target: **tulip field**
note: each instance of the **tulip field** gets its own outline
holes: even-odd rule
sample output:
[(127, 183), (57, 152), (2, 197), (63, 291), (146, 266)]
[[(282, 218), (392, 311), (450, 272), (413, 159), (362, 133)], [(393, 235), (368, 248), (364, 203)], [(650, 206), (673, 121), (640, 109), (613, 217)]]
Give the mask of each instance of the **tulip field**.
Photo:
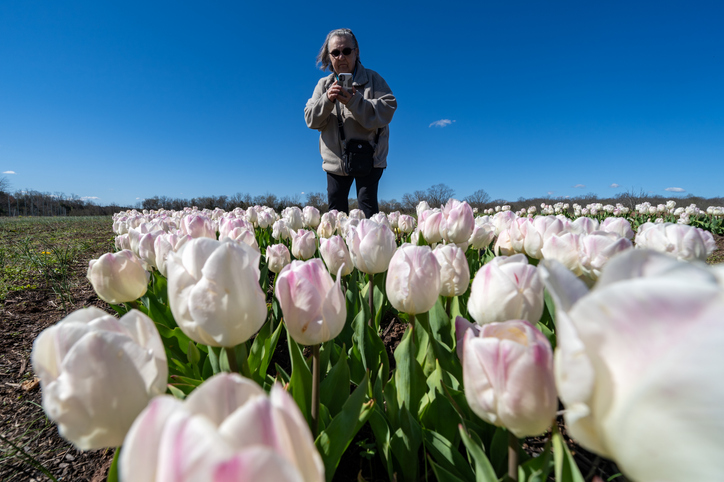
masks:
[[(278, 213), (264, 205), (232, 210), (126, 211), (87, 222), (99, 233), (70, 250), (61, 243), (14, 236), (30, 224), (0, 222), (0, 236), (20, 247), (0, 251), (3, 269), (29, 265), (33, 276), (6, 277), (2, 367), (3, 428), (0, 465), (1, 480), (239, 481), (424, 480), (455, 481), (716, 481), (724, 469), (724, 391), (717, 381), (724, 373), (724, 320), (723, 207), (677, 207), (674, 201), (654, 206), (544, 204), (513, 212), (508, 205), (476, 212), (467, 203), (451, 199), (441, 206), (418, 205), (416, 213), (379, 213), (366, 220), (362, 211), (320, 213), (315, 207), (289, 207)], [(49, 296), (23, 299), (12, 285), (32, 280), (42, 285)], [(56, 313), (28, 327), (18, 321), (39, 311), (40, 299)], [(13, 418), (6, 409), (25, 414), (31, 404), (37, 418)], [(5, 255), (12, 251), (22, 258), (22, 264)]]

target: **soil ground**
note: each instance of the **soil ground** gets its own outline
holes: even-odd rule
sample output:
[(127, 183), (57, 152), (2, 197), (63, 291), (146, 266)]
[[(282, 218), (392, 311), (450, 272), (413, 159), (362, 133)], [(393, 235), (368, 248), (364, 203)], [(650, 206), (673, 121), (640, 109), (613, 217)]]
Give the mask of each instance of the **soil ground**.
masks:
[[(50, 218), (0, 219), (0, 399), (2, 406), (0, 413), (0, 481), (34, 481), (57, 480), (80, 482), (90, 481), (97, 482), (104, 481), (113, 455), (112, 450), (81, 452), (58, 436), (57, 427), (46, 418), (41, 407), (41, 393), (30, 363), (30, 357), (33, 341), (42, 330), (59, 321), (72, 311), (92, 305), (113, 313), (106, 303), (98, 299), (85, 277), (88, 261), (114, 249), (110, 217), (86, 218)], [(381, 463), (377, 458), (365, 458), (366, 450), (373, 437), (368, 427), (363, 427), (343, 458), (334, 480), (385, 480), (386, 476)], [(615, 465), (583, 450), (569, 440), (571, 449), (584, 476), (600, 475), (605, 480), (617, 474)], [(404, 331), (404, 325), (387, 317), (383, 322), (384, 340), (390, 358)], [(545, 437), (525, 439), (522, 448), (532, 455), (541, 452), (546, 441)], [(710, 263), (724, 263), (724, 236), (715, 236), (718, 249), (709, 259)], [(615, 479), (620, 482), (625, 480), (622, 476)]]

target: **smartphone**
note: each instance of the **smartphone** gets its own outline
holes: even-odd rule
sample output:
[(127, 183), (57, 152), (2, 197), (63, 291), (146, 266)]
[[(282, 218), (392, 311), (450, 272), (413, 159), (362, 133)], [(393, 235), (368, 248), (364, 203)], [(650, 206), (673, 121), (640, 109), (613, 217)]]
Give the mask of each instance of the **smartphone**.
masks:
[(340, 85), (345, 89), (351, 92), (353, 88), (353, 75), (350, 73), (341, 73), (338, 75), (339, 79), (339, 85)]

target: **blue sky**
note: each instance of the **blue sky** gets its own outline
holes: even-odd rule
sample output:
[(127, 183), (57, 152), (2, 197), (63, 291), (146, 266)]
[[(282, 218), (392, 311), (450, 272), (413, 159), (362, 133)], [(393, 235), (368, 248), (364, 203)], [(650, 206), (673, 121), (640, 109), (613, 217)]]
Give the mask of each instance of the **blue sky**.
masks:
[(302, 110), (322, 74), (314, 59), (329, 29), (351, 27), (360, 42), (361, 62), (386, 78), (400, 104), (392, 122), (388, 167), (380, 184), (380, 198), (389, 199), (442, 182), (453, 188), (460, 199), (480, 188), (497, 198), (574, 196), (591, 192), (604, 196), (631, 189), (673, 196), (683, 195), (667, 188), (710, 197), (724, 195), (724, 46), (722, 2), (620, 1), (392, 2), (381, 11), (369, 4), (342, 2), (127, 2), (6, 0), (0, 3), (0, 167), (14, 188), (71, 194), (128, 205), (155, 195), (186, 198), (235, 193), (290, 195), (327, 190), (318, 150), (318, 133), (305, 127)]

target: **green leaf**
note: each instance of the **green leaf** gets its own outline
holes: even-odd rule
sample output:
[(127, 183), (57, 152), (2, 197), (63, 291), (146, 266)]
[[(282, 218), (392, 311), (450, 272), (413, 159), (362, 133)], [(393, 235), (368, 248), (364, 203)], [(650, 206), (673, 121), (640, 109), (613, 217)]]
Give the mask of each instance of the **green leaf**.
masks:
[(179, 399), (182, 400), (186, 398), (186, 393), (174, 386), (169, 384), (167, 387), (168, 389), (174, 397)]
[(419, 449), (422, 442), (422, 435), (421, 428), (417, 422), (405, 406), (401, 406), (399, 415), (400, 425), (392, 435), (390, 444), (393, 454), (397, 461), (403, 480), (408, 481), (416, 481), (418, 472)]
[(331, 481), (335, 471), (343, 454), (360, 428), (364, 425), (371, 414), (374, 407), (374, 402), (365, 405), (364, 401), (366, 396), (368, 380), (366, 376), (363, 381), (350, 396), (340, 412), (332, 420), (326, 430), (322, 431), (315, 442), (325, 465), (326, 480)]
[(312, 374), (309, 366), (303, 356), (300, 346), (295, 342), (291, 336), (287, 337), (289, 347), (292, 369), (291, 377), (289, 382), (291, 394), (307, 421), (311, 425), (311, 404), (312, 382)]
[(118, 447), (115, 451), (113, 459), (107, 475), (107, 482), (119, 482), (118, 467), (118, 461), (121, 450), (121, 447)]
[(473, 441), (465, 430), (462, 425), (458, 425), (459, 432), (470, 458), (472, 458), (475, 464), (475, 478), (476, 482), (497, 482), (498, 479), (494, 470), (482, 447), (482, 445)]
[(467, 460), (459, 452), (457, 446), (441, 434), (434, 431), (423, 428), (423, 435), (425, 442), (425, 448), (429, 451), (440, 466), (449, 472), (462, 480), (471, 481), (475, 481), (475, 476)]
[(381, 404), (375, 404), (374, 410), (369, 419), (369, 422), (373, 432), (376, 445), (378, 449), (378, 453), (381, 457), (388, 474), (388, 480), (393, 480), (394, 468), (392, 459), (390, 427)]
[(200, 353), (195, 344), (192, 340), (188, 340), (187, 353), (189, 363), (197, 367), (199, 363), (201, 357)]
[(208, 355), (208, 359), (210, 363), (212, 370), (213, 374), (217, 374), (221, 372), (220, 361), (221, 347), (209, 347)]
[(350, 377), (350, 373), (347, 361), (346, 352), (343, 350), (337, 363), (322, 382), (320, 388), (320, 393), (321, 401), (329, 410), (331, 415), (336, 416), (342, 410), (343, 406), (349, 397), (349, 392), (344, 388), (349, 386)]
[(253, 379), (259, 383), (261, 383), (265, 377), (270, 363), (280, 337), (281, 331), (286, 328), (283, 323), (279, 323), (273, 333), (269, 334), (272, 327), (272, 320), (269, 320), (264, 326), (255, 339), (251, 349), (248, 360)]
[(555, 469), (555, 478), (557, 482), (584, 482), (584, 479), (579, 470), (567, 446), (560, 433), (554, 426), (554, 431), (552, 439), (552, 443)]
[(411, 414), (417, 415), (421, 400), (427, 391), (426, 378), (415, 356), (416, 349), (414, 331), (421, 329), (409, 327), (406, 331), (400, 343), (396, 349), (394, 355), (396, 362), (396, 367), (394, 379), (397, 390), (397, 404), (401, 409), (406, 408)]
[(440, 482), (464, 482), (464, 480), (458, 477), (447, 471), (433, 461), (432, 458), (428, 457), (428, 460), (432, 468), (437, 480)]

